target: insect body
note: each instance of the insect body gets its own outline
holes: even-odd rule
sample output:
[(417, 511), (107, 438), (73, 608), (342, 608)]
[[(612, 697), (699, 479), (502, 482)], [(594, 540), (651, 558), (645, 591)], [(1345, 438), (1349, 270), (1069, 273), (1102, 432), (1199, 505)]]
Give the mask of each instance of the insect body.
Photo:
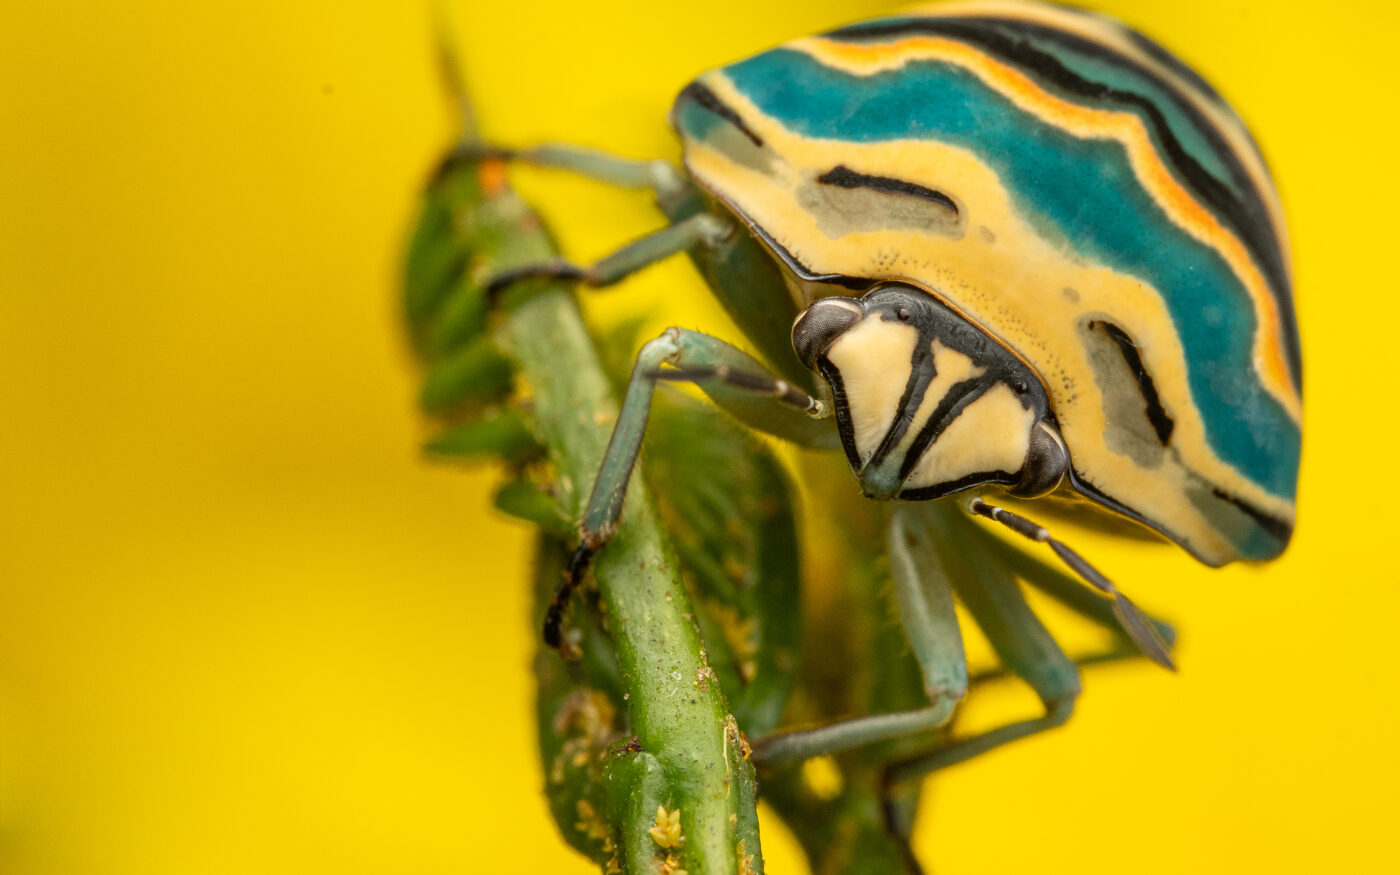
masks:
[[(1094, 15), (1022, 4), (949, 5), (805, 39), (702, 76), (683, 94), (674, 112), (690, 173), (764, 239), (789, 268), (800, 304), (838, 290), (896, 279), (931, 295), (1009, 350), (1044, 388), (1071, 459), (1067, 485), (1077, 493), (1162, 531), (1208, 564), (1274, 557), (1284, 548), (1291, 528), (1299, 449), (1300, 363), (1277, 200), (1262, 162), (1237, 118), (1206, 85), (1143, 38)], [(869, 466), (870, 447), (851, 463)]]
[(536, 265), (496, 278), (494, 291), (529, 275), (569, 276), (599, 287), (673, 252), (687, 251), (766, 363), (708, 335), (673, 328), (643, 348), (581, 528), (581, 545), (545, 628), (557, 644), (568, 591), (613, 531), (641, 442), (652, 391), (659, 380), (692, 380), (744, 423), (803, 444), (841, 446), (867, 497), (898, 501), (890, 543), (895, 595), (932, 704), (926, 710), (869, 717), (759, 741), (757, 755), (778, 763), (924, 729), (944, 723), (968, 684), (951, 593), (956, 589), (1007, 664), (1037, 689), (1047, 714), (950, 747), (903, 771), (913, 775), (1064, 721), (1079, 690), (1074, 665), (1050, 640), (1020, 596), (1015, 579), (1052, 579), (1057, 572), (1006, 557), (993, 539), (968, 555), (967, 518), (932, 500), (959, 494), (966, 510), (1049, 546), (1083, 581), (1109, 596), (1122, 629), (1150, 658), (1171, 665), (1156, 628), (1107, 578), (1042, 526), (996, 504), (1008, 498), (1133, 521), (1167, 536), (1207, 564), (1275, 557), (1291, 534), (1300, 438), (1300, 365), (1284, 230), (1268, 172), (1242, 123), (1207, 84), (1154, 43), (1106, 18), (1065, 8), (991, 1), (949, 4), (806, 38), (703, 75), (682, 91), (671, 114), (684, 146), (685, 175), (661, 162), (636, 163), (558, 146), (508, 154), (652, 190), (672, 224), (592, 266)]

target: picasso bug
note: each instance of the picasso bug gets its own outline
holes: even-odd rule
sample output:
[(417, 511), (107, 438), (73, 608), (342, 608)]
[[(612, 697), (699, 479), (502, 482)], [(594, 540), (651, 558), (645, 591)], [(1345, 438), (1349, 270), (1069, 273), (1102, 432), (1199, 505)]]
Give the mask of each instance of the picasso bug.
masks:
[(919, 731), (945, 723), (969, 682), (953, 605), (955, 590), (1009, 668), (1030, 682), (1046, 706), (1046, 715), (958, 742), (899, 768), (896, 778), (919, 774), (1064, 721), (1078, 692), (1077, 672), (1018, 594), (1016, 581), (1063, 574), (1004, 549), (980, 527), (993, 522), (1051, 551), (1080, 582), (1107, 597), (1124, 632), (1146, 656), (1170, 668), (1169, 645), (1108, 578), (1034, 519), (1100, 518), (1156, 532), (1211, 566), (1277, 557), (1291, 536), (1300, 444), (1301, 366), (1282, 213), (1264, 162), (1240, 119), (1202, 79), (1155, 43), (1108, 18), (1067, 8), (987, 0), (940, 5), (803, 39), (702, 75), (681, 92), (670, 117), (683, 146), (683, 166), (626, 160), (566, 146), (486, 150), (498, 157), (567, 169), (623, 186), (650, 189), (669, 224), (593, 265), (532, 264), (493, 278), (488, 291), (499, 296), (524, 277), (562, 277), (600, 288), (669, 255), (687, 252), (762, 360), (714, 337), (674, 327), (643, 347), (583, 519), (579, 545), (546, 622), (545, 639), (558, 646), (569, 594), (615, 529), (658, 382), (692, 381), (741, 422), (789, 441), (842, 451), (866, 497), (895, 502), (889, 542), (895, 597), (931, 701), (925, 710), (865, 717), (759, 740), (760, 760), (775, 764)]

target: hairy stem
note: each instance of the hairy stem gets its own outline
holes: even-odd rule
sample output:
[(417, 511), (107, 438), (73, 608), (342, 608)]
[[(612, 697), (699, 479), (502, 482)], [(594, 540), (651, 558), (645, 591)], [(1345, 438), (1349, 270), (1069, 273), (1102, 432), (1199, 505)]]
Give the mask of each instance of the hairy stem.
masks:
[[(657, 512), (639, 473), (631, 485), (616, 536), (595, 558), (595, 576), (626, 694), (627, 730), (636, 741), (606, 754), (608, 774), (630, 774), (617, 758), (646, 759), (645, 781), (614, 781), (606, 792), (635, 795), (634, 805), (616, 799), (604, 809), (636, 822), (607, 824), (623, 848), (611, 859), (616, 865), (649, 859), (698, 873), (738, 873), (747, 856), (748, 871), (762, 872), (754, 802), (754, 778), (741, 735), (709, 666), (678, 565), (658, 520)], [(505, 294), (498, 326), (490, 333), (514, 360), (520, 384), (528, 388), (528, 423), (553, 468), (555, 494), (565, 518), (578, 519), (602, 460), (618, 407), (570, 287), (558, 282), (534, 280), (519, 283)], [(442, 234), (437, 243), (416, 239), (410, 254), (409, 320), (420, 351), (432, 364), (470, 340), (441, 330), (446, 318), (465, 325), (454, 302), (470, 298), (482, 279), (522, 264), (552, 261), (558, 254), (539, 217), (507, 187), (499, 160), (447, 162), (430, 185), (419, 230), (436, 226)], [(436, 296), (430, 289), (413, 295), (412, 266), (415, 252), (432, 252), (437, 245), (456, 247), (461, 254), (458, 285)], [(652, 837), (657, 806), (680, 813), (681, 843)], [(458, 400), (469, 409), (475, 398), (463, 393), (437, 402), (440, 415)], [(430, 210), (441, 207), (451, 221), (434, 225)], [(583, 598), (574, 613), (589, 609)]]

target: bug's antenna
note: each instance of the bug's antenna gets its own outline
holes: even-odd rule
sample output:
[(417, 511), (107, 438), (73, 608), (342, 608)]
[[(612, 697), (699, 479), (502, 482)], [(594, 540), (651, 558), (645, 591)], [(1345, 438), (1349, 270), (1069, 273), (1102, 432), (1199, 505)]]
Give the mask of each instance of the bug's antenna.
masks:
[(440, 0), (432, 6), (432, 25), (440, 77), (447, 92), (457, 104), (459, 114), (460, 142), (463, 146), (476, 143), (479, 139), (479, 130), (473, 106), (468, 98), (465, 80), (461, 65), (461, 56), (445, 0)]
[(1150, 619), (1106, 577), (1067, 545), (1051, 537), (1047, 529), (1037, 523), (997, 506), (987, 504), (979, 497), (974, 497), (967, 505), (969, 511), (975, 515), (986, 517), (1031, 540), (1048, 544), (1058, 557), (1081, 578), (1113, 600), (1113, 612), (1123, 630), (1145, 655), (1164, 668), (1175, 671), (1176, 667), (1170, 655), (1168, 646), (1158, 633)]

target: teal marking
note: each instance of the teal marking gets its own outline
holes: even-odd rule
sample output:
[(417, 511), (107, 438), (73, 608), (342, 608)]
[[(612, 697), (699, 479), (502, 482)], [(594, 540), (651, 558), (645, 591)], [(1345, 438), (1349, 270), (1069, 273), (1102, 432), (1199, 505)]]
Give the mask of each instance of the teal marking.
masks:
[[(1208, 442), (1219, 456), (1264, 489), (1290, 500), (1295, 496), (1300, 429), (1255, 377), (1251, 349), (1256, 326), (1250, 297), (1221, 257), (1177, 227), (1138, 183), (1122, 146), (1111, 140), (1082, 140), (1027, 114), (960, 67), (936, 62), (913, 62), (900, 69), (865, 77), (847, 75), (793, 49), (776, 49), (722, 70), (760, 110), (803, 136), (858, 142), (911, 138), (943, 141), (975, 152), (1004, 179), (1021, 212), (1050, 238), (1072, 241), (1076, 251), (1121, 273), (1140, 277), (1161, 291), (1186, 353), (1189, 384), (1205, 424)], [(681, 134), (692, 136), (682, 117)]]
[[(988, 32), (996, 32), (1014, 41), (1028, 41), (1035, 50), (1051, 57), (1085, 80), (1139, 95), (1149, 100), (1164, 116), (1173, 133), (1186, 151), (1209, 173), (1232, 191), (1237, 199), (1253, 198), (1254, 194), (1247, 182), (1235, 176), (1191, 120), (1177, 105), (1173, 94), (1125, 64), (1090, 55), (1048, 40), (1038, 40), (1005, 25), (997, 19), (989, 18), (981, 23)], [(1019, 69), (1034, 78), (1041, 87), (1073, 103), (1085, 105), (1085, 97), (1065, 90), (1024, 67)], [(844, 32), (856, 33), (862, 30), (906, 24), (925, 20), (912, 17), (892, 17), (847, 27)], [(1154, 143), (1160, 147), (1158, 134), (1142, 109), (1130, 104), (1112, 103), (1113, 108), (1131, 112), (1142, 118)]]
[(676, 103), (673, 109), (672, 125), (678, 130), (686, 132), (687, 136), (697, 141), (706, 141), (714, 129), (729, 123), (693, 100), (683, 99)]

